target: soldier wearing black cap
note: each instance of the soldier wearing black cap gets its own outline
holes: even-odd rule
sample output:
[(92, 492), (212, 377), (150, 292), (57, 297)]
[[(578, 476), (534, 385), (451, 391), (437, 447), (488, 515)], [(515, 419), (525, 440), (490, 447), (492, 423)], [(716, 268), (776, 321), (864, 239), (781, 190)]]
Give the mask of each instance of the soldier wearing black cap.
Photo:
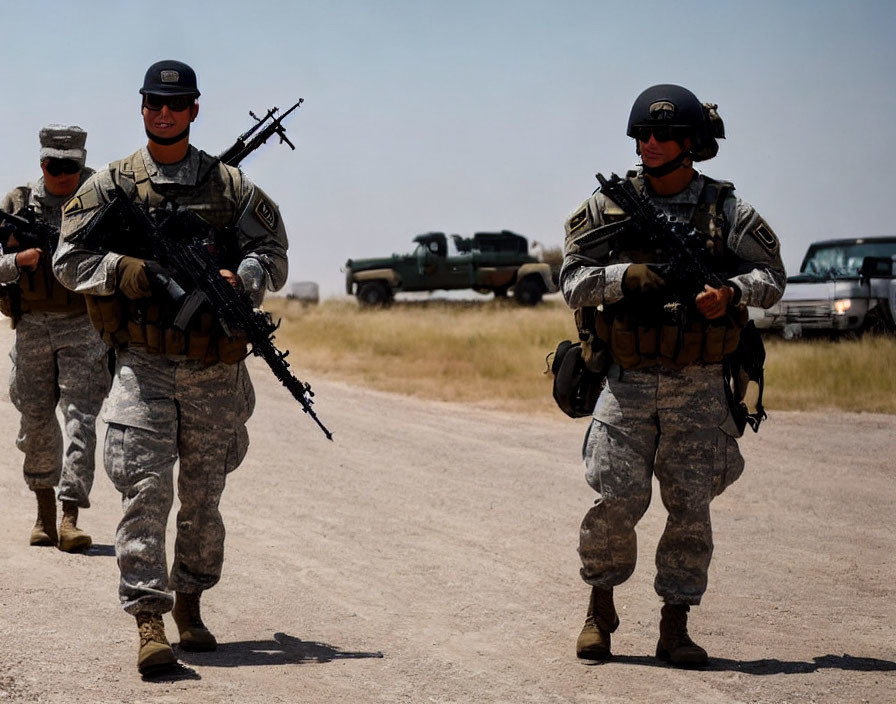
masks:
[[(196, 73), (183, 62), (168, 60), (150, 66), (141, 89), (143, 119), (148, 141), (145, 147), (102, 170), (86, 183), (65, 208), (60, 244), (53, 267), (63, 284), (87, 295), (92, 320), (106, 341), (116, 348), (117, 365), (104, 417), (108, 424), (105, 448), (105, 469), (123, 497), (124, 514), (116, 535), (116, 555), (121, 574), (119, 595), (124, 610), (136, 617), (140, 638), (138, 669), (145, 673), (171, 666), (176, 660), (165, 635), (162, 614), (172, 609), (183, 650), (214, 650), (217, 642), (200, 617), (200, 595), (219, 581), (223, 563), (224, 525), (218, 506), (227, 474), (241, 463), (249, 446), (245, 424), (252, 411), (254, 396), (243, 359), (246, 353), (245, 337), (227, 335), (210, 312), (197, 313), (183, 332), (174, 326), (174, 303), (150, 289), (144, 260), (114, 252), (91, 250), (70, 239), (95, 221), (116, 185), (135, 201), (152, 209), (168, 201), (197, 211), (221, 235), (215, 244), (221, 276), (260, 303), (265, 291), (280, 289), (287, 278), (286, 232), (276, 205), (239, 170), (189, 145), (189, 129), (199, 112)], [(172, 470), (179, 460), (177, 534), (170, 578), (165, 553), (165, 528), (173, 497)]]
[(706, 257), (722, 286), (701, 282), (704, 291), (685, 301), (667, 285), (668, 247), (647, 241), (630, 231), (608, 250), (587, 244), (626, 218), (627, 213), (602, 192), (594, 192), (567, 221), (564, 259), (559, 283), (569, 307), (576, 309), (580, 339), (610, 351), (613, 362), (593, 412), (583, 451), (587, 480), (598, 496), (582, 522), (580, 534), (581, 575), (592, 588), (585, 624), (576, 644), (578, 657), (602, 661), (611, 657), (610, 635), (619, 625), (612, 589), (627, 580), (635, 568), (637, 550), (635, 527), (650, 503), (652, 477), (657, 477), (668, 519), (657, 548), (655, 590), (663, 601), (656, 656), (679, 666), (705, 665), (707, 652), (691, 640), (687, 630), (688, 609), (702, 601), (713, 546), (709, 502), (740, 476), (744, 465), (736, 440), (742, 430), (733, 422), (725, 392), (722, 363), (729, 347), (726, 340), (736, 341), (746, 318), (744, 306), (770, 307), (781, 297), (786, 279), (777, 238), (756, 210), (735, 195), (733, 183), (714, 180), (695, 171), (693, 163), (715, 157), (724, 130), (715, 105), (701, 103), (690, 90), (665, 83), (644, 90), (633, 103), (627, 129), (642, 163), (626, 177), (669, 218), (690, 224), (706, 239)]
[[(110, 383), (105, 346), (88, 319), (84, 296), (70, 291), (58, 283), (53, 274), (48, 250), (19, 242), (14, 234), (4, 238), (0, 266), (0, 309), (9, 317), (16, 332), (11, 357), (10, 398), (22, 415), (15, 445), (25, 454), (23, 469), (26, 483), (36, 496), (39, 514), (30, 536), (30, 545), (56, 546), (66, 552), (84, 551), (92, 545), (91, 537), (77, 526), (79, 509), (89, 507), (95, 467), (96, 418)], [(10, 190), (0, 202), (0, 209), (13, 215), (33, 217), (55, 228), (60, 226), (63, 204), (94, 173), (86, 164), (86, 132), (77, 126), (50, 124), (39, 131), (41, 177), (35, 182)], [(63, 510), (58, 532), (56, 526), (56, 489)], [(56, 416), (57, 407), (63, 416), (62, 430)]]

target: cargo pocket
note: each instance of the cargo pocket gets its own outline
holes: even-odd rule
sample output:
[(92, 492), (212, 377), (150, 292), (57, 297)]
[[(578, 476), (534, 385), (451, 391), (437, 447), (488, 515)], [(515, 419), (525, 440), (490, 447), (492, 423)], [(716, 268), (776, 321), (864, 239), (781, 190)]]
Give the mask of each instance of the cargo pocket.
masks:
[(713, 475), (713, 495), (718, 496), (741, 476), (744, 469), (744, 460), (740, 452), (736, 439), (720, 428), (717, 433), (715, 445)]

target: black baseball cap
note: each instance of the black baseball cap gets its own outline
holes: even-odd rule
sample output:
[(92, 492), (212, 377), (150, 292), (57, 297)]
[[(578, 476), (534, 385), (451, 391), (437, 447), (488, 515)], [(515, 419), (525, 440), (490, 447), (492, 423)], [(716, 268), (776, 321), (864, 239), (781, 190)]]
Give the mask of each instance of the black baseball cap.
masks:
[(161, 60), (150, 66), (145, 75), (143, 86), (140, 90), (140, 94), (175, 95), (188, 95), (199, 96), (200, 92), (197, 86), (196, 74), (192, 68), (185, 63), (175, 60)]

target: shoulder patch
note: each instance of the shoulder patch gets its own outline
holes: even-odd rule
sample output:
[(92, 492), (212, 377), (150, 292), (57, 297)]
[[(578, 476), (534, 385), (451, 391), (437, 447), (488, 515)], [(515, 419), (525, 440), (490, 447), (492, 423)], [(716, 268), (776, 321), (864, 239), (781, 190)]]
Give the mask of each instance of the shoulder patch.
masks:
[(752, 236), (763, 248), (771, 254), (776, 254), (779, 246), (778, 241), (771, 229), (762, 219), (759, 223), (751, 232)]
[(75, 196), (66, 203), (63, 210), (63, 215), (70, 215), (82, 211), (84, 208), (82, 200), (79, 196)]
[(264, 226), (272, 232), (276, 232), (279, 222), (277, 211), (265, 197), (259, 197), (258, 202), (254, 210), (256, 217), (261, 221)]
[(567, 225), (568, 234), (573, 234), (589, 223), (587, 208), (587, 205), (583, 206), (574, 214), (570, 218)]
[(64, 204), (63, 211), (63, 215), (68, 216), (78, 213), (85, 210), (89, 210), (99, 206), (100, 202), (96, 192), (93, 188), (85, 188)]

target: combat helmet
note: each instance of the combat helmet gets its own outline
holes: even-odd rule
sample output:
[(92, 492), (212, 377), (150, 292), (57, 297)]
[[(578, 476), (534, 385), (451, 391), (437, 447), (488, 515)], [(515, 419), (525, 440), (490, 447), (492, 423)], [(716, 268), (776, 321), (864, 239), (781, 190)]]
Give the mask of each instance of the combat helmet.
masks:
[(628, 122), (627, 135), (634, 138), (636, 128), (647, 126), (664, 126), (684, 129), (693, 142), (687, 155), (694, 161), (704, 161), (712, 158), (719, 152), (717, 139), (725, 137), (724, 124), (717, 111), (717, 105), (709, 103), (701, 103), (693, 93), (684, 87), (672, 84), (659, 84), (646, 89), (636, 99), (632, 107)]

